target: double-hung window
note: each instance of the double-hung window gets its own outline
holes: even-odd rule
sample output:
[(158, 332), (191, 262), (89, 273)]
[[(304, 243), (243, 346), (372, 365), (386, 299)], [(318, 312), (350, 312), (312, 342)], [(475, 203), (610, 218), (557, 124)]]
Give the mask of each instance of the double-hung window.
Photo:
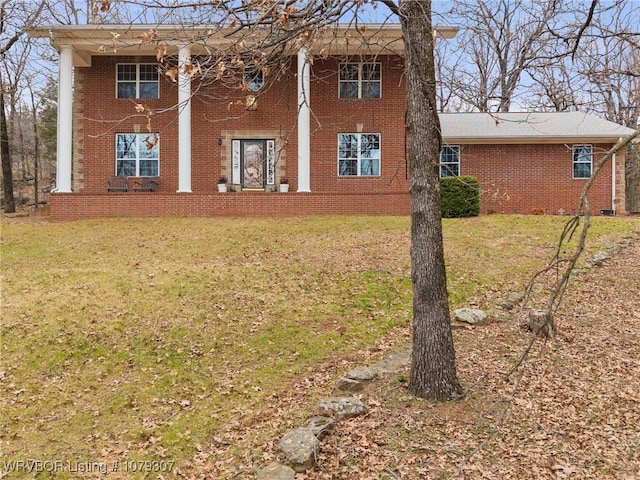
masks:
[(374, 62), (372, 63), (344, 63), (339, 66), (339, 98), (381, 98), (381, 64)]
[(155, 134), (121, 133), (116, 135), (116, 175), (121, 176), (159, 176), (159, 136)]
[(592, 145), (574, 145), (572, 150), (573, 166), (573, 179), (583, 179), (590, 178), (592, 169)]
[(117, 64), (117, 88), (116, 90), (117, 98), (151, 99), (155, 99), (159, 98), (159, 83), (158, 68), (156, 64)]
[(380, 176), (380, 134), (374, 133), (350, 133), (348, 134), (339, 134), (338, 139), (338, 172), (339, 176)]
[(440, 177), (459, 176), (460, 174), (460, 146), (443, 146), (440, 151)]

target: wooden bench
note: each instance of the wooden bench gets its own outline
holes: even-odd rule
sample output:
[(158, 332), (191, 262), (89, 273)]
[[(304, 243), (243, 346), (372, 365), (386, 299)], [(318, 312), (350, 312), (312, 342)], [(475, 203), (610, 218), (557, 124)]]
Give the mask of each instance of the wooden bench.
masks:
[(128, 192), (128, 177), (124, 176), (120, 176), (112, 175), (108, 181), (108, 192)]
[(134, 192), (154, 192), (158, 190), (159, 184), (159, 177), (144, 177), (134, 182)]

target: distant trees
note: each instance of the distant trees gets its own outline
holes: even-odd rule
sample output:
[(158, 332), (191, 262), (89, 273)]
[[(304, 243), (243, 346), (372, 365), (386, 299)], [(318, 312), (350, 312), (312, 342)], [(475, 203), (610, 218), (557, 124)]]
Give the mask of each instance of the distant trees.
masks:
[(31, 42), (24, 37), (27, 29), (35, 25), (46, 6), (46, 2), (31, 3), (3, 0), (0, 4), (0, 153), (2, 166), (3, 208), (6, 213), (15, 212), (14, 184), (14, 169), (16, 161), (21, 170), (22, 178), (29, 176), (27, 165), (32, 166), (32, 162), (27, 161), (27, 153), (24, 149), (27, 136), (37, 142), (37, 135), (32, 136), (33, 129), (27, 134), (25, 121), (32, 112), (25, 109), (22, 94), (26, 84), (33, 87), (33, 76), (25, 75), (31, 60)]

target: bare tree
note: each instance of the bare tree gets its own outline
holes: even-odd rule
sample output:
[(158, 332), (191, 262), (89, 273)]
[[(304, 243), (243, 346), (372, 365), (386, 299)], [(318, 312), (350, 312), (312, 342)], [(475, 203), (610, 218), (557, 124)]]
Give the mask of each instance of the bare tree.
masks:
[(447, 83), (459, 99), (479, 112), (506, 112), (510, 110), (513, 99), (521, 84), (521, 78), (524, 72), (531, 67), (550, 38), (549, 28), (557, 21), (561, 12), (560, 1), (482, 0), (471, 2), (455, 0), (450, 13), (452, 21), (463, 26), (463, 30), (456, 40), (456, 47), (445, 46), (451, 50), (454, 57), (447, 63), (443, 64), (440, 73), (443, 83)]
[[(5, 67), (6, 62), (13, 48), (18, 44), (26, 30), (34, 25), (46, 5), (44, 1), (31, 5), (21, 2), (13, 2), (9, 0), (3, 0), (0, 4), (0, 59)], [(13, 80), (8, 76), (9, 70), (0, 68), (0, 152), (2, 167), (4, 210), (7, 213), (15, 212), (15, 204), (13, 188), (12, 156), (9, 133), (8, 120), (6, 113), (7, 104), (6, 97), (13, 99), (10, 106), (15, 107), (17, 101), (16, 76), (13, 76)], [(23, 67), (27, 62), (18, 62), (18, 66)]]
[[(571, 67), (580, 79), (580, 89), (583, 99), (583, 109), (597, 114), (612, 121), (635, 129), (640, 122), (640, 25), (638, 21), (640, 17), (640, 3), (617, 0), (610, 2), (602, 2), (593, 0), (587, 9), (585, 5), (579, 4), (573, 6), (575, 20), (564, 25), (562, 29), (553, 32), (569, 49), (572, 58)], [(640, 159), (636, 143), (629, 143), (626, 149), (626, 189), (627, 211), (640, 211)]]

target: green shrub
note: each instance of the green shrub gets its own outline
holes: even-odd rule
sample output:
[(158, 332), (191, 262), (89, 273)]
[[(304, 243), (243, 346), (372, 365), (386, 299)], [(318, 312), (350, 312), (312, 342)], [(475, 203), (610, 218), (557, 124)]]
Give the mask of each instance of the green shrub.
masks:
[(441, 194), (441, 210), (443, 218), (456, 218), (478, 216), (480, 211), (479, 194), (479, 183), (477, 177), (467, 176), (455, 176), (441, 178), (440, 182)]

